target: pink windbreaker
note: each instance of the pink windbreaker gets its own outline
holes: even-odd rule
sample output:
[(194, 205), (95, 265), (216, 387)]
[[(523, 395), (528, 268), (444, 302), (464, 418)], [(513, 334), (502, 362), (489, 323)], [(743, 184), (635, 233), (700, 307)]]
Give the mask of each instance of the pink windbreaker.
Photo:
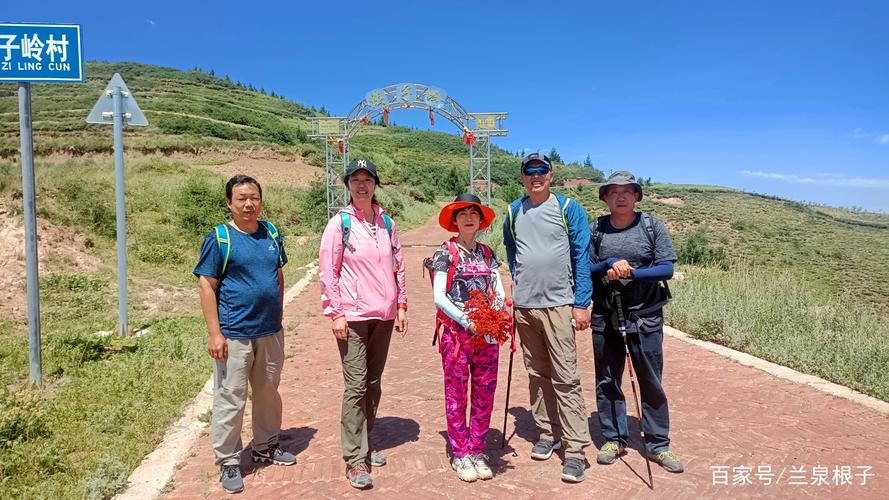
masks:
[[(321, 294), (323, 314), (333, 319), (344, 315), (348, 321), (383, 320), (395, 320), (398, 305), (407, 305), (403, 254), (393, 220), (391, 241), (382, 214), (384, 210), (377, 205), (373, 205), (377, 229), (377, 241), (365, 225), (363, 214), (350, 203), (340, 211), (350, 214), (351, 232), (348, 243), (355, 251), (347, 249), (344, 253), (341, 216), (338, 212), (329, 221), (323, 233), (319, 252)], [(393, 272), (393, 252), (397, 271)]]

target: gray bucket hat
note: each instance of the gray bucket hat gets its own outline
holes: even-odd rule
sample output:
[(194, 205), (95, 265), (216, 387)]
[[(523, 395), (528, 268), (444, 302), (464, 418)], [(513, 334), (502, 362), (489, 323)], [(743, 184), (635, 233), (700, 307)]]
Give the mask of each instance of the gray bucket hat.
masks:
[(599, 199), (603, 200), (606, 190), (609, 185), (633, 185), (638, 193), (641, 201), (643, 194), (642, 186), (636, 180), (635, 175), (628, 171), (614, 171), (608, 178), (605, 184), (599, 187)]

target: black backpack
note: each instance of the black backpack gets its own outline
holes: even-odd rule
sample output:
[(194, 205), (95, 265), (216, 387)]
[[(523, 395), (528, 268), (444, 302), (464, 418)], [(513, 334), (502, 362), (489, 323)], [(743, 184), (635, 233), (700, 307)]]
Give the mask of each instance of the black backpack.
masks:
[[(591, 236), (591, 257), (595, 263), (599, 261), (599, 252), (604, 233), (606, 221), (611, 216), (606, 215), (597, 217), (596, 225)], [(649, 242), (652, 254), (652, 262), (654, 262), (656, 255), (656, 239), (655, 230), (651, 215), (644, 211), (641, 212), (640, 223)], [(665, 298), (665, 299), (657, 304), (639, 311), (634, 311), (635, 315), (643, 315), (647, 313), (660, 308), (669, 301), (672, 297), (667, 280), (663, 280), (659, 282)], [(610, 309), (610, 305), (605, 306)]]

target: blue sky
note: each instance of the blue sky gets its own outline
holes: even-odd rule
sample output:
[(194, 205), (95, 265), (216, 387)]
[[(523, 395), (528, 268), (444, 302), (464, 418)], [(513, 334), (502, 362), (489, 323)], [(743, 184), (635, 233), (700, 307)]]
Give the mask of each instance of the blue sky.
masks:
[[(595, 165), (605, 171), (629, 169), (641, 176), (667, 182), (717, 184), (809, 201), (889, 212), (889, 1), (777, 1), (483, 2), (449, 1), (424, 3), (390, 0), (386, 2), (215, 2), (211, 9), (180, 1), (111, 5), (103, 1), (6, 2), (0, 20), (10, 22), (69, 22), (83, 24), (84, 53), (88, 59), (143, 62), (185, 69), (199, 66), (307, 104), (323, 105), (334, 114), (345, 114), (371, 89), (401, 81), (438, 85), (470, 111), (508, 111), (509, 135), (495, 142), (508, 150), (556, 148), (565, 160), (583, 160), (589, 153)], [(424, 113), (405, 111), (391, 115), (397, 124), (428, 127)], [(438, 119), (436, 130), (454, 131), (446, 121)]]

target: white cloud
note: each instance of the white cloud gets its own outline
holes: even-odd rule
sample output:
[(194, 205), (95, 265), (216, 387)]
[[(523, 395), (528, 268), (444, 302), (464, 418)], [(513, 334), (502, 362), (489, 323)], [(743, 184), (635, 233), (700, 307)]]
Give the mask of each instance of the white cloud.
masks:
[(864, 138), (871, 139), (878, 144), (885, 145), (889, 145), (889, 134), (883, 133), (874, 133), (868, 132), (861, 128), (857, 128), (853, 130), (853, 135), (857, 138)]
[(830, 185), (844, 187), (862, 187), (882, 189), (889, 189), (889, 178), (872, 178), (850, 177), (840, 174), (817, 174), (813, 176), (801, 176), (793, 174), (786, 174), (770, 172), (744, 170), (740, 172), (745, 176), (762, 178), (798, 184), (811, 184)]
[(156, 25), (156, 22), (151, 19), (146, 19), (146, 21), (148, 24), (153, 26)]

